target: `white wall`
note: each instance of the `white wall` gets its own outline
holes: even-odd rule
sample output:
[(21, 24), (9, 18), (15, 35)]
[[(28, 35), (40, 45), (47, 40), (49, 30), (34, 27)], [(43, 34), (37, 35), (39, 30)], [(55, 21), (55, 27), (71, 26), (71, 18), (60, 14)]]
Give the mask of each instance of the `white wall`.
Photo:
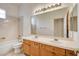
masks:
[[(33, 17), (36, 19), (37, 23), (37, 34), (41, 34), (52, 35), (54, 34), (54, 19), (60, 18), (64, 18), (67, 12), (67, 8), (63, 8), (65, 9), (62, 9), (48, 13), (43, 14), (36, 16)], [(66, 27), (66, 26), (65, 25), (65, 27)]]
[(31, 20), (32, 14), (32, 10), (31, 6), (33, 5), (28, 4), (24, 4), (20, 6), (20, 8), (19, 13), (20, 11), (19, 16), (23, 18), (20, 19), (23, 21), (23, 26), (22, 24), (23, 28), (22, 31), (23, 29), (23, 36), (31, 35)]
[(78, 31), (77, 32), (73, 32), (73, 37), (76, 42), (76, 47), (78, 47), (79, 49), (79, 4), (77, 4), (76, 8), (77, 6), (77, 17), (78, 15), (77, 21), (77, 25)]

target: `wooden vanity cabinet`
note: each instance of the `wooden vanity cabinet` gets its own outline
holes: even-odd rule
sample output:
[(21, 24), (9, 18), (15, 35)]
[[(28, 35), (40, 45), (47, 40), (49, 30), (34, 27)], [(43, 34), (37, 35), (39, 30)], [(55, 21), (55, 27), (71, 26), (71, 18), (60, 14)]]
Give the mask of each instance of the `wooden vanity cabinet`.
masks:
[(55, 56), (55, 54), (53, 48), (53, 47), (47, 45), (41, 44), (40, 45), (40, 56)]
[(31, 55), (34, 56), (39, 56), (40, 49), (39, 46), (40, 44), (36, 42), (33, 42), (32, 40), (31, 45), (31, 49), (30, 47)]
[(65, 56), (65, 49), (60, 48), (52, 46), (41, 44), (40, 47), (40, 55), (45, 56)]
[(27, 40), (23, 40), (22, 48), (21, 49), (24, 54), (29, 55), (31, 54), (30, 50), (31, 44), (30, 45), (31, 41)]
[(23, 40), (22, 48), (22, 52), (27, 55), (36, 56), (75, 56), (75, 55), (74, 51), (70, 50), (69, 50), (62, 48), (57, 47), (44, 44), (43, 44), (36, 42), (28, 40)]
[(66, 48), (66, 56), (76, 56), (75, 52), (71, 50), (67, 50)]
[(23, 46), (22, 50), (24, 54), (29, 55), (30, 55), (30, 46), (26, 44), (27, 45), (23, 44), (22, 46)]
[(27, 40), (24, 39), (23, 41), (22, 48), (22, 52), (27, 55), (38, 56), (39, 56), (39, 43), (33, 41)]
[(58, 56), (65, 56), (65, 49), (64, 48), (54, 47), (54, 51), (57, 57)]

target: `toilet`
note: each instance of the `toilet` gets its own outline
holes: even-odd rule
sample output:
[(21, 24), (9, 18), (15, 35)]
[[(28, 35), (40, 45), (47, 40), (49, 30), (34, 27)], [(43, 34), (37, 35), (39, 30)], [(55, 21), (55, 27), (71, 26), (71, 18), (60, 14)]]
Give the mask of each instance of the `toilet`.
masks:
[(14, 53), (20, 53), (20, 49), (22, 44), (22, 42), (18, 42), (13, 45)]

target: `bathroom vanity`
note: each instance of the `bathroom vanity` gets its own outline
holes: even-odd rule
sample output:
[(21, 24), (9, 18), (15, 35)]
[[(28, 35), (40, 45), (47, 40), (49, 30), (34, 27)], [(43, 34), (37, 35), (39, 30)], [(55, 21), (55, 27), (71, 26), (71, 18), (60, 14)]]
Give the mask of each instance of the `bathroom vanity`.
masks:
[[(65, 46), (64, 45), (63, 43), (62, 43), (51, 41), (48, 39), (48, 41), (44, 40), (46, 41), (42, 40), (42, 38), (38, 39), (40, 38), (27, 38), (27, 37), (23, 39), (22, 50), (21, 48), (22, 52), (26, 55), (33, 56), (75, 56), (76, 55), (73, 48)], [(43, 39), (44, 39), (44, 38), (43, 37)]]
[[(76, 53), (75, 49), (79, 48), (79, 45), (76, 43), (79, 43), (79, 41), (76, 40), (78, 39), (74, 37), (74, 33), (76, 32), (77, 34), (78, 30), (78, 25), (77, 27), (78, 23), (78, 19), (77, 10), (77, 5), (73, 4), (73, 6), (71, 8), (69, 7), (64, 8), (57, 10), (42, 14), (38, 15), (33, 15), (32, 17), (31, 30), (31, 34), (30, 34), (31, 36), (23, 37), (23, 40), (22, 49), (21, 49), (24, 54), (32, 56), (74, 56), (76, 55), (75, 51)], [(51, 37), (43, 36), (41, 35), (48, 35), (53, 37)], [(35, 35), (37, 36), (32, 36), (34, 35)], [(39, 36), (40, 35), (42, 36)]]

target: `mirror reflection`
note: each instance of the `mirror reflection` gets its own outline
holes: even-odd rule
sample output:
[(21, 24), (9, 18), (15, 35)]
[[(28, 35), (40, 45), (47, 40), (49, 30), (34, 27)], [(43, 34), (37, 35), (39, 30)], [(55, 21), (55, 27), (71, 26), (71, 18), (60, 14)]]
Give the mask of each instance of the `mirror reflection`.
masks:
[[(73, 7), (71, 9), (73, 10), (68, 9), (71, 7), (67, 7), (63, 8), (53, 11), (41, 14), (37, 15), (33, 15), (31, 21), (31, 34), (37, 35), (41, 35), (55, 37), (66, 38), (70, 38), (70, 35), (73, 35), (73, 31), (76, 31), (77, 33), (77, 5), (73, 6), (75, 7), (70, 6)], [(68, 12), (70, 12), (71, 11), (70, 15)], [(70, 17), (70, 21), (69, 19)]]

